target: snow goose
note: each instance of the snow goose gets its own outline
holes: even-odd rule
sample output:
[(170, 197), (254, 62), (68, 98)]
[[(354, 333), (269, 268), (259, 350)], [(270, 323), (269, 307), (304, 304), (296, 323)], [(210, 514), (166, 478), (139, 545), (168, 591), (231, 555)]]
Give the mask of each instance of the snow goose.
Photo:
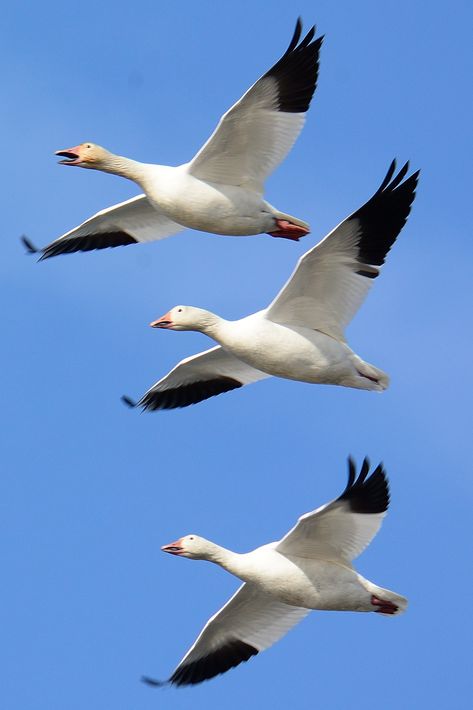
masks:
[[(89, 142), (55, 153), (63, 158), (61, 164), (99, 170), (122, 176), (137, 183), (145, 194), (103, 210), (41, 249), (43, 259), (63, 253), (92, 250), (160, 239), (174, 234), (187, 227), (212, 233), (237, 236), (264, 233), (296, 240), (310, 231), (307, 223), (276, 209), (263, 199), (264, 183), (269, 174), (283, 161), (300, 133), (317, 83), (319, 55), (323, 37), (315, 38), (314, 26), (301, 42), (302, 22), (298, 19), (292, 39), (285, 53), (222, 117), (213, 134), (189, 163), (174, 167), (142, 163), (114, 154), (99, 146)], [(23, 241), (30, 252), (39, 251), (23, 236)]]
[[(407, 603), (405, 597), (374, 584), (357, 573), (351, 564), (378, 532), (389, 503), (388, 482), (381, 463), (369, 477), (369, 462), (365, 458), (358, 479), (353, 461), (349, 459), (348, 484), (339, 498), (299, 518), (298, 522), (280, 541), (267, 544), (245, 554), (235, 553), (196, 535), (187, 535), (161, 549), (173, 555), (214, 562), (245, 582), (227, 603), (207, 622), (199, 636), (166, 683), (177, 685), (195, 684), (225, 672), (275, 643), (312, 610), (371, 611), (387, 615), (396, 615), (405, 610)], [(164, 685), (160, 681), (144, 678), (151, 685)]]
[(131, 406), (141, 406), (145, 410), (169, 409), (186, 406), (272, 375), (310, 383), (331, 384), (369, 390), (383, 391), (388, 385), (388, 377), (383, 371), (364, 361), (349, 348), (344, 337), (344, 330), (358, 309), (384, 262), (387, 253), (407, 220), (415, 194), (419, 170), (404, 181), (408, 168), (407, 162), (395, 177), (395, 161), (393, 161), (383, 182), (371, 199), (341, 223), (320, 242), (302, 257), (289, 280), (268, 308), (236, 321), (227, 321), (207, 311), (189, 306), (177, 306), (150, 325), (156, 328), (200, 331), (217, 341), (220, 345), (182, 361), (145, 393), (137, 405), (127, 397), (122, 398)]

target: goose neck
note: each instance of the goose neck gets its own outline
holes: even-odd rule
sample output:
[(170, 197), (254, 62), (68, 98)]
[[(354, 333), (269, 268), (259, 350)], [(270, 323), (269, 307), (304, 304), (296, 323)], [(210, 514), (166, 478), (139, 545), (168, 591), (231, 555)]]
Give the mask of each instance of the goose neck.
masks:
[(219, 341), (223, 333), (225, 327), (226, 321), (215, 314), (210, 312), (206, 312), (201, 324), (200, 331), (206, 335), (213, 338), (215, 340)]
[(244, 571), (243, 568), (243, 555), (239, 554), (220, 546), (213, 544), (208, 556), (209, 561), (211, 561), (217, 564), (232, 574), (241, 578)]
[(100, 168), (102, 171), (121, 176), (134, 181), (140, 184), (146, 174), (146, 164), (119, 155), (109, 154), (103, 163)]

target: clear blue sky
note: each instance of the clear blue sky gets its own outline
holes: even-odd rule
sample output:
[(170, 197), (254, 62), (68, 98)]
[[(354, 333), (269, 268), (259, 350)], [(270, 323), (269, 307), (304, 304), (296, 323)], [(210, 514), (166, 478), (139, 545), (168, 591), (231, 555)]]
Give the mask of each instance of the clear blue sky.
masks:
[[(2, 473), (0, 481), (0, 556), (2, 572), (0, 615), (0, 706), (6, 710), (137, 710), (194, 708), (316, 708), (332, 709), (467, 708), (471, 697), (471, 358), (470, 341), (472, 248), (470, 135), (471, 3), (354, 2), (112, 2), (99, 3), (17, 3), (4, 6), (1, 25), (3, 210), (1, 275)], [(370, 295), (349, 329), (350, 342), (360, 355), (391, 374), (391, 389), (382, 394), (269, 380), (185, 410), (142, 415), (120, 405), (120, 394), (139, 395), (181, 358), (210, 346), (202, 334), (152, 331), (147, 324), (177, 303), (197, 304), (232, 319), (266, 306), (289, 274), (299, 256), (374, 192), (394, 156), (423, 171), (413, 213)], [(286, 48), (298, 14), (325, 34), (318, 89), (303, 133), (288, 159), (267, 183), (268, 201), (311, 222), (313, 234), (298, 244), (266, 237), (224, 238), (189, 232), (161, 243), (56, 258), (40, 264), (26, 255), (17, 238), (23, 233), (43, 245), (101, 208), (138, 193), (134, 185), (113, 176), (57, 166), (52, 152), (89, 139), (137, 160), (175, 164), (188, 160), (212, 131), (218, 118)], [(392, 483), (392, 506), (381, 532), (357, 564), (362, 574), (409, 597), (411, 606), (403, 617), (315, 612), (273, 648), (222, 677), (191, 689), (155, 691), (138, 682), (142, 673), (166, 678), (210, 615), (228, 598), (239, 582), (213, 566), (163, 555), (159, 547), (191, 531), (242, 552), (283, 535), (299, 515), (336, 496), (345, 485), (347, 454), (384, 461)]]

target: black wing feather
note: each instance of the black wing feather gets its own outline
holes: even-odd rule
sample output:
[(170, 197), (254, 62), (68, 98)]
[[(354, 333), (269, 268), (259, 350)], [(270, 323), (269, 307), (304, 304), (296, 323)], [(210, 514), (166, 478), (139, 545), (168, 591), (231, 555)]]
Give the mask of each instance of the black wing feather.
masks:
[(252, 646), (238, 639), (231, 639), (224, 645), (220, 647), (210, 654), (195, 661), (179, 665), (170, 678), (166, 681), (161, 681), (145, 676), (141, 677), (143, 682), (153, 687), (162, 687), (169, 684), (177, 686), (194, 685), (224, 673), (234, 667), (247, 660), (258, 653), (258, 650)]
[(373, 473), (368, 477), (370, 466), (368, 458), (364, 459), (359, 476), (356, 479), (356, 468), (353, 460), (350, 457), (348, 461), (349, 470), (347, 486), (338, 500), (348, 502), (351, 510), (356, 513), (368, 514), (372, 514), (385, 512), (388, 508), (390, 496), (387, 478), (382, 464), (379, 464)]
[(298, 18), (293, 37), (287, 50), (281, 58), (262, 78), (271, 77), (277, 81), (278, 87), (278, 93), (279, 111), (293, 113), (305, 113), (308, 109), (317, 84), (319, 65), (319, 53), (323, 40), (323, 36), (314, 40), (315, 32), (315, 25), (299, 44), (302, 28), (302, 21)]
[(111, 231), (111, 232), (92, 234), (53, 242), (42, 250), (42, 255), (39, 260), (43, 260), (57, 255), (82, 251), (98, 250), (110, 247), (115, 247), (137, 243), (136, 239), (125, 232), (121, 231)]
[[(402, 182), (408, 170), (409, 163), (406, 163), (396, 176), (392, 180), (396, 164), (394, 160), (391, 164), (386, 176), (378, 190), (363, 206), (350, 216), (349, 220), (357, 219), (361, 225), (359, 245), (358, 260), (361, 264), (379, 266), (383, 264), (386, 256), (406, 222), (414, 199), (420, 171), (417, 171), (406, 180)], [(374, 279), (379, 273), (377, 269), (369, 270), (360, 269), (357, 273)]]
[(200, 381), (174, 388), (158, 391), (149, 390), (136, 405), (142, 407), (144, 411), (150, 410), (150, 411), (179, 408), (185, 407), (203, 401), (208, 398), (242, 387), (242, 383), (234, 378), (226, 377), (221, 376), (210, 380)]
[(214, 677), (225, 672), (234, 667), (247, 660), (258, 653), (258, 650), (252, 646), (238, 639), (232, 639), (211, 654), (188, 664), (181, 665), (173, 673), (169, 680), (170, 683), (178, 686), (196, 684)]

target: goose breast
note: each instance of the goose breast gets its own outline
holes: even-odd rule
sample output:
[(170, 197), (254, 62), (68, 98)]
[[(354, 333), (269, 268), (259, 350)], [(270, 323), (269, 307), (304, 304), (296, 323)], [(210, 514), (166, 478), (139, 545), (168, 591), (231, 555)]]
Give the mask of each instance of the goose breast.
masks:
[(219, 341), (237, 357), (249, 365), (270, 374), (290, 379), (318, 382), (323, 382), (327, 377), (331, 379), (338, 368), (346, 369), (347, 360), (352, 352), (346, 344), (315, 330), (296, 326), (286, 326), (268, 320), (261, 312), (248, 317), (222, 325)]
[(251, 190), (237, 186), (216, 184), (199, 179), (188, 173), (185, 165), (173, 168), (162, 166), (149, 166), (146, 176), (142, 182), (142, 186), (153, 205), (171, 219), (186, 227), (208, 232), (233, 236), (257, 234), (274, 228), (275, 220), (272, 208), (262, 199), (261, 195)]
[(281, 554), (270, 545), (265, 545), (244, 556), (245, 567), (240, 576), (243, 580), (257, 585), (262, 592), (269, 594), (286, 604), (310, 609), (339, 610), (370, 610), (371, 595), (362, 583), (362, 578), (349, 566), (334, 561), (303, 558)]

